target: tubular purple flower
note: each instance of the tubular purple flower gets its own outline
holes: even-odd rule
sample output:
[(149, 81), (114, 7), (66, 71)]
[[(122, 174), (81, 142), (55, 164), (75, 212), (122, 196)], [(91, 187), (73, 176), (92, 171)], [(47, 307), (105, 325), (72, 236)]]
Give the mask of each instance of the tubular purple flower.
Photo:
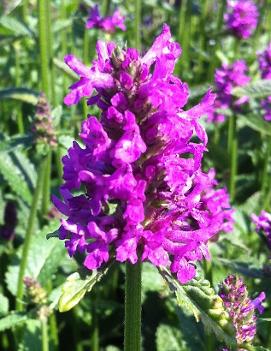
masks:
[(119, 10), (118, 9), (113, 12), (112, 16), (101, 17), (98, 5), (96, 5), (96, 6), (90, 9), (89, 16), (87, 20), (86, 27), (88, 29), (96, 28), (108, 33), (112, 33), (115, 32), (116, 28), (118, 28), (125, 32), (126, 28), (126, 27), (124, 23), (125, 18), (121, 14)]
[(251, 79), (247, 74), (247, 66), (244, 60), (238, 60), (230, 64), (223, 64), (222, 67), (217, 69), (215, 73), (215, 83), (217, 94), (217, 98), (214, 105), (214, 109), (209, 111), (207, 120), (211, 123), (212, 122), (219, 123), (225, 121), (225, 115), (221, 112), (215, 111), (217, 110), (230, 109), (237, 110), (244, 104), (248, 101), (248, 97), (243, 97), (237, 100), (236, 101), (232, 95), (233, 88), (246, 85)]
[(249, 298), (246, 286), (241, 278), (237, 277), (234, 275), (229, 275), (223, 282), (220, 287), (219, 294), (223, 301), (224, 305), (227, 310), (235, 328), (236, 334), (236, 338), (238, 346), (242, 348), (237, 350), (243, 350), (242, 346), (251, 344), (256, 334), (256, 326), (257, 318), (255, 313), (257, 309), (259, 313), (264, 313), (264, 308), (261, 303), (265, 300), (265, 293), (261, 292), (258, 297), (252, 300)]
[(207, 146), (207, 133), (199, 121), (201, 117), (210, 111), (216, 96), (209, 91), (198, 105), (188, 110), (183, 109), (188, 100), (188, 86), (173, 74), (174, 65), (181, 52), (180, 46), (172, 41), (169, 27), (165, 24), (162, 31), (148, 52), (142, 58), (136, 49), (119, 49), (114, 43), (97, 42), (98, 59), (94, 61), (91, 68), (83, 67), (80, 61), (70, 56), (66, 61), (69, 65), (80, 77), (80, 93), (76, 83), (71, 88), (71, 93), (65, 99), (66, 104), (77, 103), (82, 97), (87, 97), (89, 105), (97, 105), (101, 111), (100, 121), (90, 115), (82, 124), (80, 136), (83, 146), (75, 142), (63, 159), (64, 169), (64, 183), (60, 190), (63, 201), (53, 197), (54, 205), (68, 218), (62, 220), (60, 230), (60, 239), (65, 240), (68, 251), (71, 256), (77, 253), (83, 254), (85, 258), (84, 264), (89, 270), (97, 269), (111, 259), (115, 259), (120, 262), (130, 261), (134, 265), (140, 257), (142, 261), (148, 260), (156, 266), (168, 267), (178, 278), (181, 283), (185, 283), (196, 275), (195, 262), (204, 259), (209, 259), (208, 240), (221, 231), (231, 231), (233, 218), (226, 189), (217, 189), (214, 170), (204, 173), (201, 169), (201, 161)]
[(227, 0), (227, 11), (224, 17), (227, 26), (230, 31), (237, 37), (241, 39), (248, 39), (252, 34), (255, 30), (257, 26), (259, 14), (258, 10), (254, 2), (250, 0)]

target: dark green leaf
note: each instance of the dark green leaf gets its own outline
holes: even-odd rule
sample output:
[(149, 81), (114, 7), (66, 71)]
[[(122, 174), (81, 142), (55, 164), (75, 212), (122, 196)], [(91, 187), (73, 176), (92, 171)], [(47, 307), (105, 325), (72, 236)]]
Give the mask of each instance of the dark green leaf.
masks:
[(38, 93), (32, 90), (24, 88), (10, 88), (8, 89), (0, 90), (0, 100), (5, 99), (13, 99), (17, 100), (34, 105), (36, 105), (38, 101)]

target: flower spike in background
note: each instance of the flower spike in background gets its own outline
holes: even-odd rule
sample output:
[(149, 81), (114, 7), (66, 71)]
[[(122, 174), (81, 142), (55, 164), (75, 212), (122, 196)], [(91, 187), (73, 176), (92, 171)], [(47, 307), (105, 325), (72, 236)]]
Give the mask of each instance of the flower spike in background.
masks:
[(116, 27), (123, 31), (127, 30), (124, 22), (125, 20), (124, 15), (123, 17), (118, 9), (113, 12), (112, 16), (108, 16), (104, 17), (101, 16), (100, 13), (98, 5), (96, 5), (96, 6), (90, 9), (89, 16), (87, 20), (86, 27), (88, 29), (96, 28), (101, 30), (107, 33), (112, 33), (116, 31)]
[(228, 28), (234, 35), (240, 39), (248, 39), (253, 33), (257, 27), (259, 14), (258, 10), (254, 2), (250, 0), (227, 0), (227, 12), (224, 17)]

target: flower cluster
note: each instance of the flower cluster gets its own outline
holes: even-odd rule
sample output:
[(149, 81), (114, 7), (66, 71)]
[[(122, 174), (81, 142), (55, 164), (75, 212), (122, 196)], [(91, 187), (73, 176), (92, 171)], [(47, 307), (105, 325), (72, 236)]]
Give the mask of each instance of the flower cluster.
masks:
[[(235, 328), (236, 334), (236, 338), (238, 346), (245, 344), (251, 344), (255, 336), (256, 332), (256, 324), (257, 318), (255, 313), (257, 309), (259, 313), (263, 313), (264, 309), (262, 303), (265, 298), (265, 293), (261, 292), (258, 297), (252, 300), (249, 298), (246, 286), (241, 278), (237, 277), (234, 275), (230, 275), (225, 279), (221, 285), (220, 289), (219, 294), (223, 301), (225, 307), (228, 312), (231, 319)], [(244, 350), (239, 348), (238, 350)]]
[[(262, 79), (271, 79), (271, 43), (269, 43), (268, 47), (262, 52), (258, 54), (259, 69), (260, 69)], [(261, 101), (261, 105), (264, 110), (264, 119), (267, 121), (271, 121), (271, 96), (270, 96)]]
[[(215, 76), (215, 83), (217, 94), (217, 98), (214, 105), (215, 109), (208, 114), (208, 122), (215, 122), (217, 123), (224, 122), (225, 117), (222, 110), (231, 108), (231, 109), (235, 110), (248, 101), (248, 97), (243, 97), (239, 99), (235, 100), (232, 94), (233, 88), (246, 85), (250, 81), (250, 77), (247, 74), (247, 67), (246, 63), (242, 60), (238, 60), (230, 64), (223, 64), (221, 68), (216, 69)], [(222, 111), (214, 111), (218, 109)]]
[(267, 243), (270, 249), (271, 249), (271, 214), (263, 210), (262, 210), (259, 216), (255, 215), (257, 214), (252, 214), (251, 217), (252, 220), (256, 226), (256, 230), (259, 232), (262, 232), (265, 236), (267, 240)]
[(253, 33), (257, 26), (259, 14), (256, 6), (253, 1), (249, 0), (227, 0), (227, 13), (225, 14), (225, 18), (226, 24), (229, 30), (236, 36), (241, 39), (248, 39)]
[(96, 6), (90, 9), (90, 11), (89, 16), (87, 20), (86, 27), (88, 29), (96, 28), (101, 30), (107, 33), (111, 33), (115, 32), (116, 28), (118, 28), (125, 32), (126, 28), (126, 27), (124, 23), (124, 17), (123, 17), (118, 9), (113, 12), (112, 16), (101, 17), (98, 6), (97, 4)]
[(98, 59), (94, 61), (91, 68), (85, 67), (78, 59), (71, 55), (66, 56), (65, 60), (69, 67), (80, 76), (80, 80), (70, 87), (71, 91), (64, 100), (67, 105), (76, 104), (82, 97), (87, 97), (89, 106), (95, 104), (102, 110), (100, 119), (90, 116), (83, 122), (80, 137), (84, 147), (75, 142), (63, 159), (64, 169), (64, 183), (60, 191), (64, 201), (54, 197), (54, 204), (67, 218), (61, 220), (60, 239), (66, 240), (66, 246), (71, 256), (78, 252), (86, 255), (84, 264), (89, 270), (97, 269), (111, 258), (121, 262), (129, 261), (134, 265), (139, 259), (149, 261), (158, 266), (169, 267), (177, 276), (180, 282), (185, 283), (196, 275), (195, 262), (209, 257), (207, 244), (208, 240), (222, 230), (231, 231), (233, 222), (228, 195), (225, 189), (216, 189), (215, 171), (211, 169), (205, 174), (201, 169), (201, 162), (207, 143), (206, 132), (199, 122), (199, 118), (211, 110), (215, 96), (211, 92), (207, 93), (200, 103), (189, 110), (182, 110), (188, 99), (188, 86), (173, 74), (175, 62), (182, 52), (178, 43), (172, 42), (169, 27), (164, 24), (162, 32), (143, 57), (134, 48), (120, 49), (113, 43), (97, 42)]
[(36, 107), (36, 111), (32, 127), (32, 131), (35, 137), (37, 143), (48, 145), (52, 147), (56, 147), (57, 143), (56, 134), (53, 125), (51, 110), (47, 99), (44, 93), (41, 93), (38, 98), (38, 101)]

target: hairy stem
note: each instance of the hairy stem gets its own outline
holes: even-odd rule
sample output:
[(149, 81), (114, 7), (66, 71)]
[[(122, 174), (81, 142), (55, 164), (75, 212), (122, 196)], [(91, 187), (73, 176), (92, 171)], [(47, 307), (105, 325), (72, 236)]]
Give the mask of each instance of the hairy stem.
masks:
[(42, 351), (49, 351), (49, 343), (48, 332), (48, 328), (47, 319), (45, 319), (41, 321), (42, 338)]
[(125, 293), (125, 311), (124, 350), (127, 351), (141, 351), (141, 272), (142, 264), (143, 263), (139, 262), (133, 265), (129, 263), (126, 263), (126, 270)]

